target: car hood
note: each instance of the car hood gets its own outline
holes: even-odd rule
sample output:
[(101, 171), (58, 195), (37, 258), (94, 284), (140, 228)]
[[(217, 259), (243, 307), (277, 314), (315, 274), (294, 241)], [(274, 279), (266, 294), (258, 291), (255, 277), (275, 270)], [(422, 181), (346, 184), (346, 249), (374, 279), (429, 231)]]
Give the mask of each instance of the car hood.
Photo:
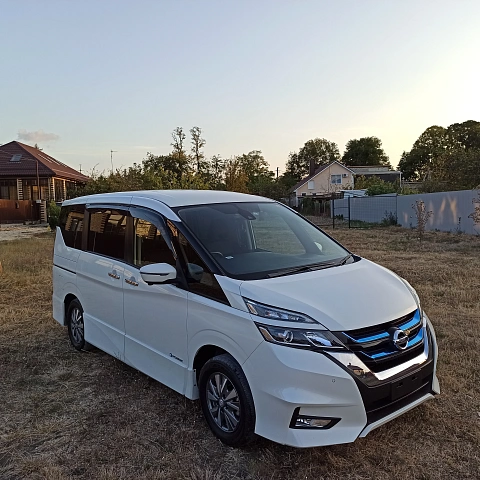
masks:
[(412, 294), (401, 279), (395, 274), (387, 269), (365, 259), (361, 259), (355, 263), (315, 271), (267, 279), (242, 282), (239, 286), (242, 296), (258, 302), (306, 314), (319, 322), (328, 329), (333, 331), (350, 330), (381, 324), (398, 318), (414, 311), (417, 306)]

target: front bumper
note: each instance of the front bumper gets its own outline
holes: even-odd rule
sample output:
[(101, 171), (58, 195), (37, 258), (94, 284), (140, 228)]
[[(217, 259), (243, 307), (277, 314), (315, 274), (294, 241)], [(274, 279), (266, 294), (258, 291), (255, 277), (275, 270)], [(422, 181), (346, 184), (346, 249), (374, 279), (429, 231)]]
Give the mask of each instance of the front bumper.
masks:
[[(437, 349), (434, 331), (427, 318), (427, 344), (423, 355), (398, 367), (392, 372), (373, 373), (359, 370), (356, 358), (356, 368), (352, 370), (352, 355), (347, 353), (330, 355), (263, 342), (243, 365), (254, 398), (256, 412), (256, 433), (276, 442), (297, 447), (311, 447), (353, 442), (356, 438), (365, 436), (372, 430), (426, 401), (439, 392), (436, 370)], [(295, 412), (307, 416), (341, 418), (331, 429), (291, 429), (292, 416)]]

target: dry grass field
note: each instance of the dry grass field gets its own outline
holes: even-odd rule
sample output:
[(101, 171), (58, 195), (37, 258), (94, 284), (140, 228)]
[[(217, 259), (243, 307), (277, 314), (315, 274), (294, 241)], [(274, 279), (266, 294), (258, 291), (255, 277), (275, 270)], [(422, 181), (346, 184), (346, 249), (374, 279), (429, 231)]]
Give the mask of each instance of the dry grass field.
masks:
[(3, 268), (0, 278), (0, 479), (93, 479), (106, 480), (139, 479), (292, 479), (479, 479), (480, 470), (480, 237), (428, 232), (421, 244), (413, 232), (394, 227), (380, 230), (334, 230), (333, 235), (353, 251), (392, 269), (405, 278), (418, 290), (424, 306), (436, 328), (440, 351), (439, 374), (442, 391), (440, 396), (351, 444), (303, 450), (278, 445), (261, 439), (254, 445), (242, 450), (228, 448), (215, 439), (204, 422), (198, 403), (190, 401), (98, 350), (82, 354), (70, 347), (66, 331), (53, 320), (51, 314), (51, 263), (53, 240), (52, 234), (8, 242), (0, 242), (0, 258)]

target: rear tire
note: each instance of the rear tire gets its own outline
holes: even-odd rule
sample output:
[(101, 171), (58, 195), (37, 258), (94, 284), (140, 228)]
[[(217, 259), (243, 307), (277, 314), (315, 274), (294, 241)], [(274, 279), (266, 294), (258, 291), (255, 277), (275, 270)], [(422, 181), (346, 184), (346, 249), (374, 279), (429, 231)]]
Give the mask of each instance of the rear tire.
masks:
[(212, 432), (225, 444), (234, 447), (244, 446), (255, 439), (255, 409), (252, 394), (246, 378), (239, 364), (228, 354), (222, 354), (207, 361), (201, 370), (199, 378), (199, 388), (200, 400), (204, 416)]
[(70, 303), (68, 307), (67, 314), (67, 324), (70, 341), (73, 347), (78, 350), (87, 350), (91, 349), (91, 345), (85, 341), (84, 330), (83, 309), (80, 303), (77, 299), (73, 299)]

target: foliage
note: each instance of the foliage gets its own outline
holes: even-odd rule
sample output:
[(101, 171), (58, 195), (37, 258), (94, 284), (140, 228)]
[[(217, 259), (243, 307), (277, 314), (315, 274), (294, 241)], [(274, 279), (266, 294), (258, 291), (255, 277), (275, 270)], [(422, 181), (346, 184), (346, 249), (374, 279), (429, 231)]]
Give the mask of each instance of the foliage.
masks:
[(205, 158), (204, 153), (200, 150), (206, 145), (206, 140), (201, 137), (202, 132), (200, 127), (196, 126), (190, 129), (191, 141), (191, 152), (192, 158), (196, 166), (197, 172), (200, 171)]
[(472, 218), (473, 221), (475, 225), (480, 225), (480, 191), (478, 194), (478, 198), (473, 198), (472, 202), (474, 206), (474, 212), (471, 213), (468, 217), (468, 218)]
[(446, 128), (438, 126), (433, 126), (424, 131), (414, 144), (410, 152), (403, 152), (398, 167), (406, 180), (420, 180), (424, 182), (423, 191), (430, 192), (437, 191), (467, 189), (473, 188), (480, 184), (480, 122), (470, 120), (465, 122), (453, 124)]
[(336, 160), (340, 160), (340, 155), (338, 147), (336, 143), (327, 140), (323, 138), (315, 138), (315, 139), (307, 141), (298, 153), (290, 152), (286, 167), (286, 174), (298, 180), (307, 175), (308, 175), (311, 161), (315, 164), (315, 170), (319, 165), (330, 163)]
[(425, 180), (430, 172), (433, 159), (444, 153), (448, 145), (447, 129), (439, 126), (431, 126), (425, 130), (415, 142), (410, 152), (403, 152), (402, 156), (398, 165), (398, 169), (402, 171), (403, 177), (407, 180)]
[(385, 215), (381, 222), (382, 226), (394, 226), (398, 225), (398, 221), (396, 213), (392, 212), (385, 211)]
[(417, 226), (416, 228), (419, 235), (420, 240), (422, 241), (425, 230), (426, 223), (427, 223), (429, 218), (433, 215), (433, 211), (427, 211), (423, 200), (416, 200), (412, 207), (414, 210), (417, 221)]
[(367, 177), (361, 176), (355, 178), (355, 189), (366, 189), (366, 194), (369, 196), (387, 194), (392, 193), (396, 193), (399, 191), (399, 187), (398, 183), (394, 183), (386, 182), (379, 178), (375, 176)]
[(191, 154), (187, 154), (185, 148), (186, 135), (181, 127), (177, 127), (172, 133), (172, 152), (165, 155), (155, 155), (149, 152), (141, 164), (134, 163), (132, 167), (116, 170), (107, 174), (91, 172), (91, 181), (82, 188), (68, 192), (70, 197), (74, 196), (108, 192), (150, 189), (207, 189), (228, 190), (247, 193), (252, 193), (278, 199), (288, 195), (288, 191), (291, 186), (292, 179), (287, 175), (274, 180), (274, 173), (269, 170), (269, 165), (259, 150), (253, 150), (248, 153), (235, 156), (229, 159), (224, 159), (216, 154), (207, 160), (202, 150), (206, 142), (199, 127), (190, 128), (191, 142)]
[(480, 149), (471, 149), (467, 150), (460, 148), (448, 151), (435, 159), (432, 163), (431, 187), (432, 191), (437, 191), (472, 189), (480, 186)]
[(346, 165), (352, 166), (375, 165), (390, 166), (389, 158), (385, 153), (382, 147), (382, 143), (380, 139), (376, 137), (364, 137), (362, 138), (349, 140), (346, 145), (346, 149), (341, 161)]
[(56, 204), (55, 202), (51, 201), (47, 206), (47, 211), (48, 223), (50, 227), (50, 228), (53, 232), (59, 224), (59, 219), (61, 207)]

